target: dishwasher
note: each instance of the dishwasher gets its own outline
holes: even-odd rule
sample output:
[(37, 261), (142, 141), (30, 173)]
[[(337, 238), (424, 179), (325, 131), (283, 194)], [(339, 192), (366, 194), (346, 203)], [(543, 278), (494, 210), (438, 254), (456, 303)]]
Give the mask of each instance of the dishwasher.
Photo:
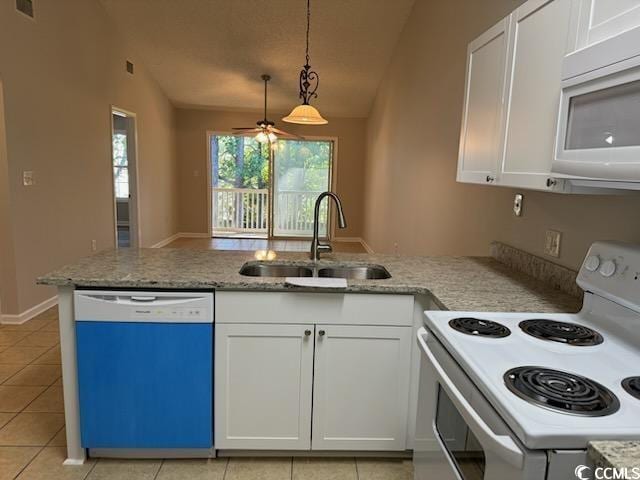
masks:
[(81, 444), (94, 456), (153, 456), (154, 451), (160, 455), (185, 456), (213, 456), (213, 361), (214, 317), (212, 292), (116, 291), (75, 290), (74, 305), (77, 351)]

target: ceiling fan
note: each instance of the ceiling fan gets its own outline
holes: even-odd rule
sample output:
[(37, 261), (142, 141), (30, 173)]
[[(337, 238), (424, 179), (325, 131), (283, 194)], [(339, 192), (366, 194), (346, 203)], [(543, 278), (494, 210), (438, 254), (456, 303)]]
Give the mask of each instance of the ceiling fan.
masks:
[(267, 85), (271, 78), (270, 75), (264, 74), (261, 77), (264, 82), (264, 118), (256, 123), (258, 127), (239, 127), (233, 128), (234, 132), (234, 135), (246, 135), (255, 132), (256, 134), (255, 139), (261, 143), (269, 143), (273, 148), (278, 139), (278, 138), (299, 139), (304, 138), (298, 135), (286, 132), (275, 127), (275, 123), (267, 119)]

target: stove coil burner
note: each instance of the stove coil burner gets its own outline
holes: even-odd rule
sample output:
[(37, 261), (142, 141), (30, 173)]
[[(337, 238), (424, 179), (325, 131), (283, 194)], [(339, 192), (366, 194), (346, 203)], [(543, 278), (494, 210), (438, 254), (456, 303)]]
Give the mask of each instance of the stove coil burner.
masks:
[(628, 377), (622, 381), (622, 386), (625, 391), (637, 399), (640, 399), (640, 376), (633, 377)]
[(543, 319), (533, 319), (520, 322), (519, 327), (526, 333), (536, 338), (562, 343), (575, 346), (594, 346), (603, 343), (603, 337), (597, 332), (589, 328), (576, 324), (558, 321)]
[(494, 321), (480, 319), (469, 317), (454, 318), (448, 323), (453, 329), (466, 334), (484, 337), (495, 338), (501, 338), (509, 336), (512, 332), (505, 326)]
[(534, 366), (526, 366), (511, 369), (505, 373), (503, 377), (505, 384), (510, 391), (528, 402), (556, 411), (574, 415), (595, 417), (613, 414), (619, 409), (619, 400), (610, 390), (598, 383), (587, 378), (572, 373)]

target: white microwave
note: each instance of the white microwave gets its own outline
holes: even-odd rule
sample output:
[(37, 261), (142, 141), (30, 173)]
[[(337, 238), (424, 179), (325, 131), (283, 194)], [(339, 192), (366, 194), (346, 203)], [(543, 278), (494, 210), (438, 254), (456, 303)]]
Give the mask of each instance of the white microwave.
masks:
[[(557, 131), (555, 156), (552, 166), (552, 173), (555, 177), (568, 179), (573, 185), (594, 186), (640, 190), (640, 44), (637, 37), (639, 30), (634, 35), (617, 37), (613, 43), (605, 41), (572, 54), (565, 59)], [(626, 48), (620, 48), (623, 43)]]

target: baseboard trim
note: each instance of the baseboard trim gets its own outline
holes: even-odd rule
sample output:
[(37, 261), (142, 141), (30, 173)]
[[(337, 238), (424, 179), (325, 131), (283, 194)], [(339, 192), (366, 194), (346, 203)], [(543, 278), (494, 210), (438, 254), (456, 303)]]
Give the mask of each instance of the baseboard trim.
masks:
[(205, 233), (191, 232), (182, 232), (178, 234), (180, 238), (212, 238), (212, 234)]
[(331, 240), (337, 242), (354, 243), (362, 243), (362, 239), (359, 237), (336, 237)]
[(364, 239), (360, 239), (361, 242), (366, 251), (370, 254), (374, 254), (375, 253), (373, 249), (368, 245)]
[(1, 316), (0, 323), (3, 324), (19, 325), (24, 323), (45, 311), (54, 306), (58, 303), (58, 296), (56, 295), (30, 308), (19, 314), (4, 314)]
[(210, 238), (211, 236), (205, 233), (185, 232), (179, 232), (149, 247), (150, 248), (161, 248), (167, 245), (180, 238)]
[(150, 248), (161, 248), (171, 243), (177, 239), (180, 238), (180, 235), (181, 234), (177, 233), (157, 243), (152, 245)]
[(374, 253), (373, 249), (360, 237), (335, 237), (335, 238), (331, 240), (335, 242), (354, 243), (360, 243), (367, 253), (372, 254)]

